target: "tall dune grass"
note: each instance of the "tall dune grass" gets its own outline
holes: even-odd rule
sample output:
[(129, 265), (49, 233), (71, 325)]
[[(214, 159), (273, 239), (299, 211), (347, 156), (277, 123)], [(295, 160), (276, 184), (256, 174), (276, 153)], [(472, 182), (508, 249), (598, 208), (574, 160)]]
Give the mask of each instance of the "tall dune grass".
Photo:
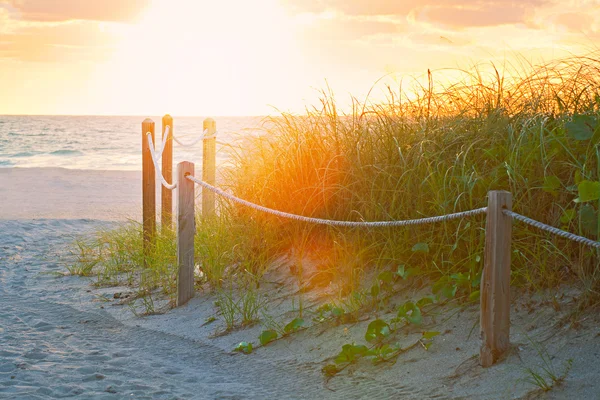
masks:
[[(236, 151), (232, 151), (232, 163), (223, 173), (226, 188), (239, 197), (271, 208), (307, 216), (343, 220), (398, 220), (445, 214), (486, 206), (487, 191), (504, 189), (513, 193), (513, 209), (526, 216), (597, 240), (599, 236), (597, 201), (575, 202), (581, 181), (599, 181), (600, 54), (576, 57), (536, 67), (498, 69), (478, 67), (459, 72), (460, 78), (449, 84), (437, 83), (437, 72), (429, 73), (423, 83), (416, 80), (410, 93), (390, 88), (386, 103), (357, 102), (347, 114), (339, 111), (332, 93), (323, 92), (321, 103), (300, 116), (284, 114), (267, 119), (262, 135), (250, 138)], [(484, 217), (407, 228), (341, 229), (310, 225), (266, 215), (220, 199), (220, 217), (199, 225), (195, 246), (209, 282), (216, 288), (232, 276), (251, 276), (258, 281), (275, 257), (287, 252), (320, 254), (327, 273), (343, 295), (358, 289), (367, 271), (402, 264), (427, 281), (460, 274), (475, 285), (483, 267)], [(512, 283), (532, 289), (557, 286), (571, 280), (583, 284), (585, 301), (598, 298), (600, 279), (597, 254), (588, 248), (515, 222), (513, 234)], [(174, 286), (157, 278), (156, 284), (172, 294)], [(426, 251), (414, 251), (416, 243), (427, 243)]]
[[(236, 155), (225, 179), (230, 190), (245, 199), (279, 210), (322, 218), (348, 220), (396, 220), (438, 215), (485, 206), (487, 191), (503, 189), (512, 192), (515, 211), (552, 225), (597, 239), (597, 203), (573, 203), (578, 196), (577, 184), (584, 180), (599, 180), (598, 122), (593, 137), (577, 140), (567, 124), (580, 116), (600, 120), (600, 58), (596, 55), (567, 59), (520, 72), (516, 69), (501, 71), (493, 67), (487, 76), (482, 67), (460, 72), (462, 79), (448, 85), (436, 84), (436, 74), (429, 73), (425, 82), (410, 94), (389, 90), (388, 102), (377, 104), (355, 102), (349, 114), (339, 113), (332, 94), (324, 92), (319, 106), (308, 110), (304, 117), (285, 114), (269, 119), (264, 135), (250, 139)], [(398, 263), (412, 265), (431, 277), (461, 272), (476, 275), (481, 272), (483, 249), (483, 217), (468, 220), (409, 228), (339, 230), (318, 228), (321, 245), (360, 254), (361, 265), (355, 268), (367, 269), (377, 265)], [(577, 278), (584, 282), (589, 293), (597, 294), (599, 273), (595, 252), (576, 244), (516, 223), (513, 244), (513, 281), (534, 288), (557, 285), (569, 278)], [(281, 232), (279, 237), (293, 245), (297, 224), (239, 208), (238, 213), (247, 214)], [(410, 250), (418, 242), (428, 243), (431, 252), (419, 257)], [(340, 265), (332, 265), (333, 270), (344, 268)]]

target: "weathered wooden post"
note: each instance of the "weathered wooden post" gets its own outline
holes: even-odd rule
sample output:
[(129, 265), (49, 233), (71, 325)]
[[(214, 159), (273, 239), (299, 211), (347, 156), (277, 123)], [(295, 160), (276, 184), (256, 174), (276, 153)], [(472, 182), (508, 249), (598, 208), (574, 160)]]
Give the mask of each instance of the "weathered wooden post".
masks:
[[(142, 122), (142, 176), (143, 224), (143, 249), (144, 255), (147, 255), (153, 245), (153, 241), (156, 233), (156, 205), (155, 170), (147, 137), (147, 134), (150, 133), (154, 143), (155, 129), (155, 123), (149, 118)], [(144, 267), (147, 261), (144, 258)]]
[[(208, 118), (203, 121), (203, 130), (206, 131), (203, 143), (203, 167), (202, 180), (207, 183), (214, 186), (216, 178), (216, 122), (212, 118)], [(203, 188), (202, 191), (202, 216), (205, 218), (215, 216), (215, 193)]]
[(511, 193), (504, 191), (489, 191), (488, 196), (484, 266), (481, 281), (480, 299), (481, 303), (480, 318), (481, 347), (480, 352), (480, 364), (484, 367), (488, 367), (495, 363), (509, 348), (510, 314), (510, 283), (512, 217), (504, 215), (503, 210), (512, 210), (512, 198)]
[[(162, 171), (163, 175), (167, 181), (172, 184), (173, 180), (172, 164), (173, 160), (173, 118), (168, 114), (162, 118), (162, 139), (166, 141), (162, 155)], [(161, 229), (172, 230), (172, 190), (170, 190), (161, 185)], [(169, 127), (170, 133), (166, 139), (165, 137), (167, 126)]]
[(178, 163), (177, 169), (178, 185), (177, 189), (178, 193), (177, 198), (177, 249), (178, 269), (177, 292), (177, 306), (180, 306), (188, 302), (194, 295), (194, 246), (195, 224), (195, 183), (185, 177), (190, 175), (194, 177), (195, 171), (194, 163), (186, 161)]

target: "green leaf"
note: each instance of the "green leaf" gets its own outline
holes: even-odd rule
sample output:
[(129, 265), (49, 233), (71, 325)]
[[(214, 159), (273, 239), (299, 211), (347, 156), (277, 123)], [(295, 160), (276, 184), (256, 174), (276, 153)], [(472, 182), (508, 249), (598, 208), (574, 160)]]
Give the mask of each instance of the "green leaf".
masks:
[(430, 296), (426, 296), (417, 301), (416, 305), (419, 307), (422, 307), (426, 305), (434, 303), (434, 299)]
[(365, 335), (365, 339), (367, 342), (380, 341), (386, 337), (390, 335), (391, 331), (389, 326), (384, 320), (378, 319), (371, 322), (368, 327)]
[(412, 310), (410, 314), (406, 316), (406, 319), (411, 323), (415, 325), (421, 325), (422, 321), (422, 316), (421, 311), (419, 307), (415, 305)]
[(562, 185), (560, 179), (556, 176), (546, 176), (544, 180), (544, 183), (542, 189), (546, 192), (553, 194), (555, 196), (559, 195), (558, 194), (558, 189), (560, 189)]
[(284, 327), (284, 332), (287, 334), (294, 332), (301, 328), (304, 324), (305, 323), (304, 319), (300, 318), (295, 318), (289, 323)]
[(276, 331), (271, 329), (262, 332), (259, 336), (260, 343), (264, 346), (276, 339), (277, 339), (278, 335)]
[(480, 298), (480, 292), (481, 291), (477, 290), (472, 292), (471, 293), (469, 296), (469, 301), (473, 302), (479, 300)]
[(579, 197), (573, 201), (579, 203), (596, 200), (600, 199), (600, 182), (596, 181), (592, 181), (584, 180), (579, 183), (577, 187), (578, 187), (578, 191)]
[(412, 248), (412, 252), (416, 252), (429, 253), (429, 245), (426, 243), (422, 242), (415, 244)]
[(357, 345), (353, 343), (351, 344), (344, 344), (342, 347), (342, 351), (338, 354), (334, 360), (336, 364), (350, 363), (355, 361), (358, 358), (362, 357), (368, 353), (368, 348), (363, 345)]
[(252, 342), (240, 342), (234, 349), (234, 351), (242, 352), (246, 354), (248, 354), (252, 353), (253, 347)]
[(455, 281), (457, 286), (464, 286), (468, 287), (470, 283), (470, 281), (469, 276), (463, 273), (459, 273), (451, 275), (451, 279)]
[(332, 364), (327, 364), (329, 365), (325, 365), (321, 370), (323, 374), (329, 377), (333, 377), (334, 376), (340, 371), (336, 365)]
[(393, 275), (391, 271), (382, 271), (378, 276), (378, 280), (385, 283), (391, 283), (393, 280)]
[(579, 184), (583, 179), (582, 175), (581, 170), (577, 169), (575, 172), (574, 177), (575, 184)]
[(573, 208), (572, 208), (564, 211), (563, 214), (560, 219), (560, 222), (564, 224), (568, 224), (569, 223), (575, 218), (576, 214), (576, 210)]
[(447, 298), (450, 299), (455, 297), (458, 287), (455, 285), (445, 285), (441, 290), (441, 294)]
[(396, 273), (396, 275), (400, 276), (402, 279), (406, 279), (408, 276), (406, 275), (408, 275), (404, 264), (402, 264), (398, 266)]
[(316, 312), (321, 313), (328, 312), (329, 310), (330, 312), (333, 307), (334, 306), (330, 303), (326, 303), (321, 305), (316, 309)]
[(482, 270), (475, 275), (475, 276), (471, 278), (471, 287), (479, 287), (481, 283)]
[(378, 296), (380, 292), (380, 288), (379, 284), (374, 284), (371, 288), (370, 292), (372, 297), (376, 297)]
[(597, 125), (597, 121), (594, 117), (586, 115), (574, 115), (572, 121), (570, 121), (565, 124), (565, 128), (568, 135), (572, 138), (576, 140), (588, 140), (592, 138), (595, 129)]
[(414, 267), (408, 268), (403, 264), (399, 265), (397, 270), (396, 275), (400, 276), (403, 279), (407, 279), (410, 277), (419, 275), (420, 270), (419, 269)]
[(437, 331), (429, 331), (427, 332), (423, 332), (422, 337), (425, 339), (431, 339), (434, 337), (439, 335), (441, 333)]
[(435, 295), (436, 294), (441, 291), (443, 287), (445, 287), (448, 283), (448, 277), (444, 276), (434, 283), (432, 287), (432, 291)]
[(596, 211), (594, 207), (588, 204), (581, 206), (579, 211), (579, 215), (581, 227), (583, 231), (587, 234), (591, 234), (593, 235), (597, 234), (598, 223), (598, 219), (596, 213)]
[(398, 318), (402, 318), (406, 320), (406, 321), (415, 325), (420, 325), (422, 322), (422, 315), (420, 307), (409, 301), (404, 304), (404, 305), (399, 307), (397, 315)]
[(331, 313), (334, 317), (338, 318), (344, 315), (345, 313), (344, 309), (343, 309), (339, 307), (334, 307), (331, 309)]

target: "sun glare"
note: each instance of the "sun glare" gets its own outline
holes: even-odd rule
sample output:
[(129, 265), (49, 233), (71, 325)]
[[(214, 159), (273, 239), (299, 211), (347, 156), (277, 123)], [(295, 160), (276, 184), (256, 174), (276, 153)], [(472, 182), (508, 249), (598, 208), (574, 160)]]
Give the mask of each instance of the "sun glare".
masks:
[(293, 30), (293, 20), (275, 0), (235, 1), (155, 0), (136, 25), (121, 28), (122, 41), (112, 60), (99, 68), (98, 86), (107, 82), (116, 90), (108, 90), (107, 97), (112, 92), (126, 93), (120, 99), (111, 99), (117, 111), (124, 103), (137, 98), (139, 112), (144, 114), (172, 112), (179, 115), (202, 114), (222, 115), (263, 114), (268, 112), (267, 104), (287, 104), (293, 75), (299, 72), (299, 59), (295, 46)]

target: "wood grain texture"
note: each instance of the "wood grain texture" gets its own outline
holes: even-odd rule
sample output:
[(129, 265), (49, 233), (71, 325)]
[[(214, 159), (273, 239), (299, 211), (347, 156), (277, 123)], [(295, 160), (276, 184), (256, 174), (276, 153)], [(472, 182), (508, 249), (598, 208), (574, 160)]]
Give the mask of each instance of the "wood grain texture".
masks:
[(147, 138), (147, 133), (150, 132), (154, 143), (155, 135), (155, 123), (150, 119), (145, 119), (142, 124), (142, 203), (143, 213), (142, 217), (143, 225), (143, 249), (146, 256), (153, 245), (153, 241), (156, 233), (156, 199), (155, 176), (155, 170)]
[(482, 274), (480, 295), (481, 299), (480, 331), (481, 335), (480, 364), (484, 367), (489, 367), (499, 360), (509, 348), (510, 318), (510, 283), (511, 249), (512, 219), (503, 214), (502, 210), (512, 210), (512, 197), (510, 193), (505, 191), (491, 191), (488, 195), (488, 202), (486, 228), (486, 235), (484, 259), (484, 269)]
[(178, 186), (177, 191), (177, 249), (178, 269), (177, 292), (177, 307), (186, 304), (194, 295), (194, 237), (196, 229), (195, 224), (195, 183), (185, 178), (188, 175), (194, 176), (195, 172), (195, 168), (194, 163), (185, 161), (178, 164), (177, 169)]
[[(216, 179), (216, 123), (212, 118), (208, 118), (203, 121), (203, 130), (207, 131), (205, 135), (209, 136), (203, 140), (203, 167), (202, 180), (214, 186)], [(202, 214), (203, 218), (211, 217), (215, 215), (215, 193), (204, 188), (202, 191)]]
[[(170, 128), (170, 133), (166, 142), (162, 156), (162, 172), (167, 182), (173, 184), (173, 137), (174, 131), (173, 122), (173, 118), (167, 114), (162, 119), (162, 134), (163, 142), (165, 139), (165, 130), (168, 125)], [(161, 185), (161, 229), (172, 230), (173, 208), (173, 191), (168, 189)]]

